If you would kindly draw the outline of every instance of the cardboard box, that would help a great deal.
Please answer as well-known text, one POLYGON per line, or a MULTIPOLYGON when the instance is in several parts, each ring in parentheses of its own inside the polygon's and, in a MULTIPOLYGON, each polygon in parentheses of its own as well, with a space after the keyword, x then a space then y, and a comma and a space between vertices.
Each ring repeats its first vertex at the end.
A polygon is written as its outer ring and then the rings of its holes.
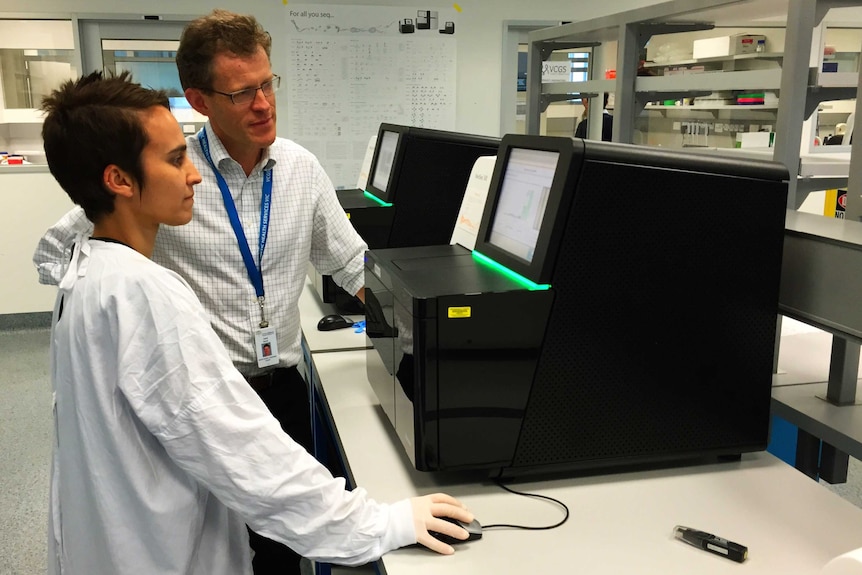
POLYGON ((718 57, 752 53, 757 51, 758 41, 766 39, 764 35, 738 34, 734 35, 695 40, 693 43, 693 58, 696 59, 718 57))

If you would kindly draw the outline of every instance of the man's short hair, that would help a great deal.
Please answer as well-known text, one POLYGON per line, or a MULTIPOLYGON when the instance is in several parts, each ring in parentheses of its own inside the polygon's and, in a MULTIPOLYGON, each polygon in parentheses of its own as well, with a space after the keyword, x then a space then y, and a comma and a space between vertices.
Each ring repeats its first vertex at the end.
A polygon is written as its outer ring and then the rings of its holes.
POLYGON ((101 72, 95 72, 75 80, 69 80, 43 99, 42 108, 46 113, 42 129, 42 134, 48 165, 52 174, 73 202, 81 206, 90 220, 96 222, 104 215, 112 213, 114 208, 114 195, 104 188, 103 174, 106 167, 113 164, 125 171, 141 186, 145 182, 140 157, 149 140, 140 113, 155 106, 162 106, 169 109, 169 99, 164 91, 148 89, 133 82, 128 72, 104 78, 101 72))
POLYGON ((217 9, 211 13, 189 23, 182 33, 176 59, 182 89, 193 88, 210 91, 213 87, 212 62, 217 53, 230 53, 242 57, 252 56, 261 46, 269 59, 271 52, 271 37, 253 16, 237 14, 225 10, 217 9))

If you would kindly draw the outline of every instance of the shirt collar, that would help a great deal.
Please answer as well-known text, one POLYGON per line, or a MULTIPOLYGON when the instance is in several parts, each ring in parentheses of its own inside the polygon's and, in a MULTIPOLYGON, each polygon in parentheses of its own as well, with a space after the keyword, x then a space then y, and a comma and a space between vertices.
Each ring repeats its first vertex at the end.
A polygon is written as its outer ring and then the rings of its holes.
MULTIPOLYGON (((222 171, 225 167, 225 162, 238 166, 238 164, 228 153, 220 140, 212 128, 210 120, 204 126, 209 144, 210 151, 213 163, 222 171)), ((266 169, 270 169, 275 165, 276 161, 271 154, 271 146, 264 149, 261 159, 252 171, 251 175, 255 175, 261 171, 266 169)))

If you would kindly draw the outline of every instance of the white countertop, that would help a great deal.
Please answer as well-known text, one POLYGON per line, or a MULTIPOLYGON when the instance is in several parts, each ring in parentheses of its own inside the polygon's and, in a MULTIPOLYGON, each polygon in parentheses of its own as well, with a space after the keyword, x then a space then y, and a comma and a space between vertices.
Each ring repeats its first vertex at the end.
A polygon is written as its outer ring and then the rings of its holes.
MULTIPOLYGON (((388 575, 421 574, 525 573, 656 574, 695 573, 699 575, 738 574, 816 574, 829 559, 862 546, 862 511, 766 452, 744 454, 740 462, 579 477, 541 482, 515 483, 512 488, 556 497, 568 505, 572 515, 565 525, 552 531, 487 530, 482 540, 458 545, 455 556, 441 557, 418 547, 402 549, 386 555, 381 563, 388 575), (677 523, 708 531, 749 547, 749 559, 741 565, 674 540, 670 532, 677 523)), ((409 462, 386 419, 365 376, 365 350, 317 354, 312 357, 354 482, 380 501, 388 501, 443 490, 463 500, 483 523, 553 524, 563 516, 561 510, 553 503, 511 495, 490 482, 457 475, 444 476, 417 472, 409 462)))
POLYGON ((16 173, 21 174, 44 173, 50 173, 50 170, 47 164, 22 164, 20 165, 0 165, 0 175, 16 173))
MULTIPOLYGON (((310 353, 363 349, 367 347, 365 332, 357 333, 354 327, 324 332, 317 330, 317 325, 320 319, 326 315, 338 313, 334 305, 322 302, 314 289, 310 280, 306 279, 305 287, 299 299, 300 317, 302 332, 310 353)), ((355 322, 365 320, 364 315, 343 315, 355 322)))
MULTIPOLYGON (((782 332, 779 350, 777 373, 773 375, 773 387, 828 382, 831 359, 833 336, 829 333, 785 316, 782 320, 782 332)), ((862 378, 862 364, 859 368, 859 377, 862 378)))

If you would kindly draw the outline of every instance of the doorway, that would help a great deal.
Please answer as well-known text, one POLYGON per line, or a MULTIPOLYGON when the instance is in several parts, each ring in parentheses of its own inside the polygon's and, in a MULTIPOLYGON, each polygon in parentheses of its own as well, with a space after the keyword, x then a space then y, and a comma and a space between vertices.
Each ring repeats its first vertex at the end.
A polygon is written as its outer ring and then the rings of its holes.
POLYGON ((79 24, 81 43, 82 66, 85 73, 100 70, 110 73, 131 72, 133 80, 147 87, 166 91, 170 99, 171 111, 182 125, 184 133, 195 133, 207 119, 192 109, 184 97, 175 62, 180 37, 187 21, 146 20, 142 21, 122 20, 80 20, 79 24))

